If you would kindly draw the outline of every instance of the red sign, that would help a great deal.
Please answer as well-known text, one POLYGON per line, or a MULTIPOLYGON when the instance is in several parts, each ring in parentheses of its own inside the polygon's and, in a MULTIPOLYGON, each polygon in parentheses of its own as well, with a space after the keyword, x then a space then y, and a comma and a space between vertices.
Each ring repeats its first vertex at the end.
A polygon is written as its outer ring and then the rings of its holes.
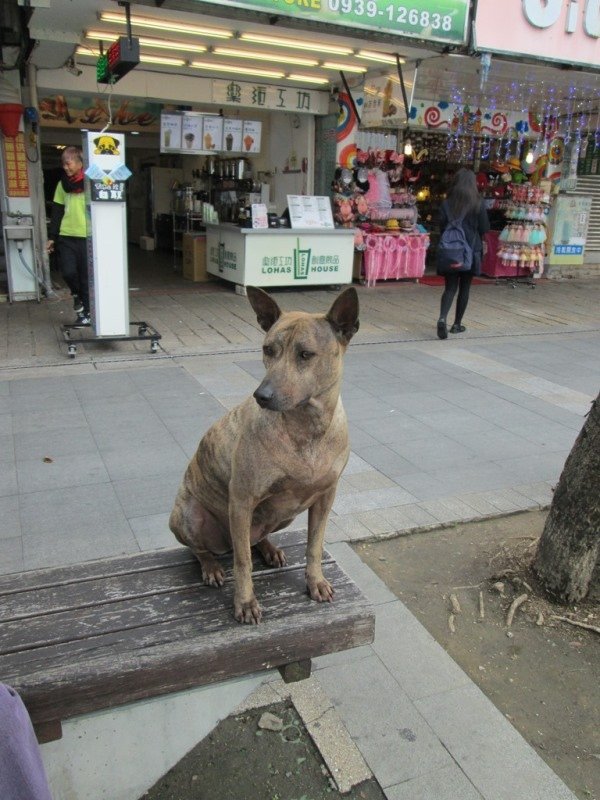
POLYGON ((24 142, 24 134, 20 131, 15 138, 3 137, 4 158, 6 169, 7 196, 11 197, 29 197, 29 187, 27 165, 27 161, 24 142))

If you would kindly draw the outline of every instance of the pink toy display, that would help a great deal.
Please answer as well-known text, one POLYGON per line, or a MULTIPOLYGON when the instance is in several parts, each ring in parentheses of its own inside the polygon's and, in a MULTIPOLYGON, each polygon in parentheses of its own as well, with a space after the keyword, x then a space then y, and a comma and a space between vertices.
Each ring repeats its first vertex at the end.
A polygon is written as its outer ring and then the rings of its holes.
POLYGON ((365 236, 364 241, 366 248, 363 253, 363 267, 365 280, 368 286, 372 286, 379 280, 419 279, 424 274, 426 253, 429 245, 429 238, 428 234, 372 233, 365 236))

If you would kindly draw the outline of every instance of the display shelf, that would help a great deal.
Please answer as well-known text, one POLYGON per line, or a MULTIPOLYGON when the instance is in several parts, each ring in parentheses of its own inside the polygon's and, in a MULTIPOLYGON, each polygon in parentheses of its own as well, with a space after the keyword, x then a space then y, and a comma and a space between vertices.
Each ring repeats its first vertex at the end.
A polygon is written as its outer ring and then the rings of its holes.
POLYGON ((377 281, 386 280, 419 279, 424 274, 427 249, 429 245, 429 235, 425 234, 394 232, 370 233, 364 237, 363 266, 362 270, 365 283, 369 286, 373 286, 377 281))

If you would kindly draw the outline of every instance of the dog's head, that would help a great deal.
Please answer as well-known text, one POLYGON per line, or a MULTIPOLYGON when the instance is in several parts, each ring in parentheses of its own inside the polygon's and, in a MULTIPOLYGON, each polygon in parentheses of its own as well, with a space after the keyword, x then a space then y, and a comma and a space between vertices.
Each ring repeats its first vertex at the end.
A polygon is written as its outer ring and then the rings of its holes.
POLYGON ((316 403, 332 392, 338 393, 342 372, 342 360, 349 341, 359 328, 357 291, 351 287, 342 292, 325 315, 296 312, 282 312, 276 302, 263 290, 253 287, 247 287, 248 297, 261 327, 266 333, 263 345, 263 360, 266 370, 266 376, 253 395, 261 407, 276 411, 286 411, 316 403))
POLYGON ((110 155, 119 155, 119 140, 109 135, 102 135, 94 139, 94 143, 96 147, 93 154, 110 155))

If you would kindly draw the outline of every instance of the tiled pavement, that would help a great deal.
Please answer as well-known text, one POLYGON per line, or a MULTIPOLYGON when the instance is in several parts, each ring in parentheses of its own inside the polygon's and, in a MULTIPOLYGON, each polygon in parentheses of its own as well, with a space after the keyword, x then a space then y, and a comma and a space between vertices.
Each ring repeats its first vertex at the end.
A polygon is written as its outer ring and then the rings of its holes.
MULTIPOLYGON (((468 335, 441 343, 431 336, 440 289, 412 284, 359 289, 364 323, 347 356, 343 395, 350 422, 352 456, 341 483, 327 533, 328 547, 373 601, 377 610, 377 637, 373 646, 319 660, 317 677, 390 800, 559 799, 573 796, 417 622, 350 549, 349 541, 547 505, 557 478, 600 383, 598 300, 600 281, 539 285, 536 289, 476 285, 472 290, 468 335)), ((55 327, 68 312, 68 302, 0 307, 0 573, 174 545, 166 520, 183 470, 205 428, 254 388, 261 373, 260 334, 246 300, 228 292, 181 291, 157 291, 132 302, 145 304, 144 318, 166 333, 161 356, 153 356, 131 343, 93 345, 69 362, 55 327), (192 317, 205 319, 188 344, 173 319, 191 330, 192 317), (51 338, 39 352, 35 349, 44 336, 51 338)), ((277 293, 282 306, 320 310, 330 306, 334 292, 277 293)))

